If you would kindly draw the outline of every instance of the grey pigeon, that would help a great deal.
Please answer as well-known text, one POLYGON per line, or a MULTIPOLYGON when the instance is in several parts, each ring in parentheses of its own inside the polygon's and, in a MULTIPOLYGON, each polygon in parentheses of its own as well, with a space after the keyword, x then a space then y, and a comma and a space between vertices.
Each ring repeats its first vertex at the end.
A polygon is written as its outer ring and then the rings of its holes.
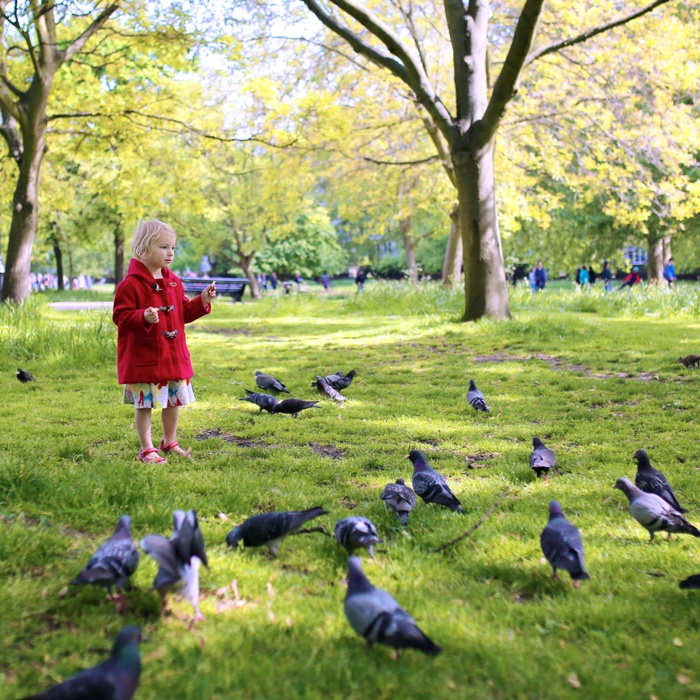
POLYGON ((271 375, 265 374, 259 371, 256 371, 256 385, 260 388, 266 390, 272 390, 287 393, 291 393, 286 387, 285 385, 271 375))
POLYGON ((109 658, 96 666, 85 670, 57 685, 42 692, 23 698, 23 700, 131 700, 137 688, 141 672, 141 665, 138 644, 143 638, 138 627, 130 626, 122 629, 117 635, 109 658))
POLYGON ((289 414, 296 418, 301 411, 312 408, 321 408, 318 401, 307 401, 294 398, 290 398, 282 401, 270 409, 269 413, 280 413, 289 414))
POLYGON ((329 383, 324 377, 316 376, 314 381, 314 385, 317 389, 317 392, 321 395, 338 402, 343 402, 347 400, 341 393, 332 386, 329 383))
POLYGON ((98 548, 85 567, 71 583, 75 585, 92 583, 106 586, 111 595, 112 589, 115 585, 120 593, 120 604, 126 604, 122 592, 129 578, 136 570, 139 560, 139 552, 131 537, 130 529, 131 521, 129 515, 122 515, 119 520, 114 533, 111 538, 98 548))
POLYGON ((28 372, 20 368, 18 368, 16 372, 17 379, 22 383, 35 382, 36 378, 28 372))
POLYGON ((540 539, 542 550, 553 570, 552 577, 557 579, 557 569, 563 569, 569 572, 575 587, 580 585, 580 580, 586 580, 590 578, 585 569, 583 545, 580 533, 576 527, 567 521, 558 501, 551 501, 549 505, 549 522, 542 532, 540 539))
POLYGON ((647 493, 652 493, 658 495, 680 513, 689 512, 680 506, 673 490, 663 473, 652 466, 646 451, 642 449, 635 451, 633 457, 637 461, 638 469, 635 479, 635 483, 638 488, 647 493))
POLYGON ((430 466, 421 451, 413 449, 406 457, 413 463, 414 469, 412 480, 413 489, 417 495, 421 497, 425 503, 434 503, 445 506, 454 511, 464 513, 460 502, 451 491, 444 478, 430 466))
POLYGON ((690 576, 679 583, 679 587, 683 589, 696 589, 700 588, 700 574, 690 576))
POLYGON ((371 558, 374 558, 373 546, 383 541, 379 538, 376 527, 369 519, 361 516, 352 516, 340 520, 336 522, 334 530, 337 542, 346 549, 349 554, 352 554, 356 549, 365 548, 371 558))
POLYGON ((476 411, 489 412, 489 409, 487 405, 483 394, 476 386, 474 380, 470 380, 469 388, 466 399, 469 403, 476 411))
POLYGON ((273 407, 277 405, 279 402, 277 398, 268 394, 252 392, 252 391, 245 389, 247 396, 241 400, 250 402, 258 406, 261 412, 266 409, 269 413, 273 407))
POLYGON ((335 389, 338 391, 342 391, 350 387, 353 380, 357 373, 355 370, 352 370, 346 375, 339 371, 332 375, 325 377, 326 381, 335 389))
POLYGON ((650 532, 650 540, 654 539, 655 532, 664 531, 670 534, 674 533, 689 534, 700 538, 700 531, 683 517, 681 513, 656 494, 646 493, 638 488, 627 478, 619 478, 614 488, 620 489, 628 497, 630 505, 630 512, 635 519, 650 532))
POLYGON ((402 526, 406 526, 408 522, 408 517, 410 513, 416 505, 416 494, 410 487, 406 486, 403 478, 398 478, 394 484, 388 484, 384 489, 381 495, 381 500, 398 516, 402 526))
POLYGON ((370 646, 377 642, 400 650, 406 648, 415 648, 427 654, 436 655, 443 650, 433 642, 419 629, 414 620, 396 601, 389 593, 372 585, 363 573, 360 557, 352 556, 348 558, 348 586, 344 606, 346 616, 352 628, 366 639, 370 646))
POLYGON ((533 469, 538 477, 542 477, 546 480, 550 469, 554 467, 556 463, 556 459, 553 451, 545 446, 539 437, 533 437, 533 451, 530 456, 530 468, 533 469))
POLYGON ((310 509, 302 511, 276 512, 261 514, 250 518, 229 532, 226 539, 228 546, 235 548, 242 539, 245 547, 267 546, 275 557, 277 554, 278 548, 285 537, 302 527, 305 523, 321 515, 328 514, 322 507, 315 507, 310 509))
POLYGON ((165 607, 165 594, 170 591, 177 592, 192 605, 195 612, 194 622, 205 619, 199 608, 199 571, 202 563, 208 565, 203 538, 196 516, 196 511, 191 510, 186 513, 180 509, 173 513, 174 531, 170 540, 158 535, 150 535, 141 540, 141 548, 160 564, 152 587, 161 593, 165 607))

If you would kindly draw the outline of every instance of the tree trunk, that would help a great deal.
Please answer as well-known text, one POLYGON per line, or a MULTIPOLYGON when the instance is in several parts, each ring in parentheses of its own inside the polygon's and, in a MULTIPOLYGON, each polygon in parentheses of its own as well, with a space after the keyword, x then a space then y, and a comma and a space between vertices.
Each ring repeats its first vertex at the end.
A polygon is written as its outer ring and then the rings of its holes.
POLYGON ((671 235, 666 235, 663 240, 663 258, 664 262, 666 262, 673 257, 672 253, 671 242, 671 235))
POLYGON ((57 284, 58 290, 65 290, 64 279, 62 251, 58 239, 54 237, 53 244, 53 248, 56 264, 57 284))
POLYGON ((254 256, 243 256, 239 256, 240 266, 249 282, 250 291, 252 299, 261 299, 261 293, 257 278, 252 267, 254 256))
POLYGON ((115 230, 114 235, 114 269, 115 287, 124 277, 124 241, 121 230, 121 225, 118 225, 115 230))
POLYGON ((402 240, 406 257, 409 281, 413 284, 418 283, 418 272, 415 251, 416 245, 413 236, 412 215, 408 215, 399 221, 399 230, 402 240))
POLYGON ((664 263, 663 238, 657 238, 658 234, 652 228, 648 235, 648 282, 658 283, 663 281, 663 269, 664 263))
POLYGON ((493 140, 477 151, 469 147, 466 135, 453 146, 453 158, 459 198, 459 222, 462 235, 465 278, 465 321, 475 320, 485 316, 496 318, 511 318, 508 301, 507 283, 498 227, 495 192, 494 163, 494 148, 493 140))
POLYGON ((450 215, 451 221, 450 233, 443 266, 441 282, 443 286, 450 287, 456 287, 460 279, 463 257, 463 246, 462 239, 459 227, 459 207, 454 207, 450 215))

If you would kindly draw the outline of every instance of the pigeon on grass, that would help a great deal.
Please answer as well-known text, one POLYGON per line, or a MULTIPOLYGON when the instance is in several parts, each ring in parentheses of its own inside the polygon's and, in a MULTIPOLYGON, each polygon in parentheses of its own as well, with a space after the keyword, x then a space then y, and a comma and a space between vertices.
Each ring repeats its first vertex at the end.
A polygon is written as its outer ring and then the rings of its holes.
POLYGON ((227 545, 235 549, 242 540, 245 547, 267 546, 273 556, 277 556, 278 549, 283 539, 300 528, 307 522, 321 515, 328 514, 321 506, 302 511, 276 512, 262 514, 251 517, 229 532, 226 539, 227 545))
POLYGON ((268 394, 252 392, 252 391, 245 389, 247 395, 245 398, 241 398, 241 400, 250 402, 256 405, 260 408, 261 413, 264 409, 270 413, 272 408, 278 404, 279 400, 275 397, 268 394))
POLYGON ((85 670, 57 685, 42 692, 24 698, 21 700, 131 700, 137 688, 141 672, 141 665, 138 644, 144 640, 139 627, 131 626, 122 629, 117 635, 109 658, 96 666, 85 670))
POLYGON ((348 586, 344 606, 345 615, 354 631, 364 637, 370 646, 376 643, 384 644, 398 650, 406 648, 414 648, 431 655, 438 655, 443 650, 429 639, 418 627, 415 621, 396 601, 389 593, 372 585, 363 573, 360 557, 352 556, 348 558, 348 586))
POLYGON ((398 517, 402 526, 406 526, 408 522, 408 517, 411 511, 415 508, 416 502, 416 494, 410 487, 406 486, 403 478, 398 478, 395 483, 386 485, 381 495, 381 499, 398 517))
POLYGON ((656 494, 646 493, 638 488, 627 478, 619 478, 614 488, 622 490, 629 500, 631 514, 650 534, 650 541, 653 541, 656 532, 661 531, 667 532, 670 539, 671 533, 689 534, 696 537, 700 537, 700 531, 683 517, 681 513, 656 494))
POLYGON ((127 602, 123 594, 123 590, 129 578, 135 571, 139 562, 139 552, 131 537, 130 529, 132 521, 128 515, 122 515, 119 520, 114 533, 111 538, 98 548, 85 567, 72 582, 73 585, 88 584, 98 584, 106 587, 111 596, 113 587, 118 588, 117 607, 120 611, 127 609, 127 602))
POLYGON ((700 574, 696 574, 690 576, 679 583, 679 587, 682 589, 696 589, 700 588, 700 574))
POLYGON ((321 408, 318 401, 309 401, 293 398, 289 398, 278 403, 269 410, 270 413, 281 413, 288 414, 295 418, 296 418, 301 411, 312 408, 321 408))
POLYGON ((284 384, 271 375, 265 374, 259 371, 256 371, 256 385, 260 388, 266 390, 271 390, 279 392, 290 393, 284 384))
POLYGON ((357 373, 354 369, 345 375, 340 371, 338 371, 332 375, 324 377, 330 386, 338 391, 342 391, 350 387, 353 380, 357 373))
POLYGON ((483 394, 476 386, 474 380, 470 380, 469 389, 466 398, 470 405, 478 412, 489 412, 489 409, 487 405, 483 394))
POLYGON ((568 521, 564 515, 559 502, 551 501, 549 505, 549 522, 542 532, 540 539, 542 551, 553 569, 552 578, 557 579, 557 569, 564 569, 570 574, 574 587, 579 587, 581 580, 586 580, 590 578, 585 569, 583 545, 580 533, 577 528, 568 521))
POLYGON ((344 396, 329 383, 324 377, 316 376, 313 384, 316 388, 319 395, 323 396, 338 402, 343 402, 347 400, 345 396, 344 396))
POLYGON ((378 535, 376 527, 369 519, 361 516, 352 516, 340 520, 336 522, 334 530, 335 536, 338 543, 345 548, 350 555, 357 549, 362 548, 366 549, 370 557, 374 559, 373 546, 382 542, 378 535))
POLYGON ((543 477, 546 481, 549 471, 556 465, 556 459, 553 451, 545 446, 539 437, 533 437, 533 451, 530 456, 530 468, 533 469, 538 477, 543 477))
POLYGON ((430 466, 423 454, 415 449, 410 451, 407 457, 413 463, 414 469, 412 480, 413 489, 417 495, 421 497, 425 503, 433 503, 445 506, 456 512, 465 513, 460 502, 451 491, 444 478, 430 466))
POLYGON ((20 368, 18 368, 16 372, 17 379, 22 383, 35 382, 36 378, 28 372, 20 368))
POLYGON ((195 510, 190 510, 186 513, 180 509, 173 513, 174 528, 171 540, 159 535, 150 535, 141 540, 141 548, 160 565, 152 587, 161 594, 164 610, 166 601, 166 592, 177 592, 192 605, 195 613, 194 622, 205 619, 199 608, 199 571, 202 564, 207 565, 207 559, 202 535, 195 510))
POLYGON ((682 508, 678 502, 674 492, 663 473, 652 466, 646 451, 642 449, 635 451, 633 458, 637 461, 638 469, 635 479, 635 485, 644 492, 658 495, 676 510, 681 513, 687 513, 686 509, 682 508))

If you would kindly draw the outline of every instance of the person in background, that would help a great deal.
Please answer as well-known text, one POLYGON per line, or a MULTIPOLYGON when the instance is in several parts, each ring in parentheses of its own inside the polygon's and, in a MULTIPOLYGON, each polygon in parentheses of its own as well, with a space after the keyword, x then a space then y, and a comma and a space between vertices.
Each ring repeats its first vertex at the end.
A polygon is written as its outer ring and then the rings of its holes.
POLYGON ((638 271, 638 267, 634 266, 631 271, 624 279, 622 284, 619 289, 626 287, 630 287, 641 282, 641 278, 638 271))
POLYGON ((270 274, 269 278, 269 282, 272 289, 272 290, 276 290, 278 283, 278 277, 276 272, 274 271, 273 270, 270 274))
POLYGON ((574 282, 576 286, 580 286, 580 280, 581 268, 576 268, 574 282))
POLYGON ((579 283, 582 289, 588 285, 589 281, 589 273, 586 267, 582 266, 579 273, 579 283))
POLYGON ((535 272, 535 279, 537 291, 541 291, 545 288, 547 277, 546 269, 544 268, 542 260, 539 260, 535 272))
POLYGON ((601 273, 602 278, 604 283, 604 288, 606 292, 612 291, 612 284, 613 276, 609 261, 605 260, 603 269, 601 273))
POLYGON ((357 272, 355 279, 357 287, 358 292, 363 290, 367 277, 366 273, 360 268, 357 272))
POLYGON ((588 270, 589 276, 589 283, 591 286, 595 284, 597 277, 596 273, 594 271, 592 266, 589 266, 588 270))
POLYGON ((528 275, 528 281, 529 281, 532 293, 535 294, 537 290, 536 275, 536 270, 535 266, 532 266, 528 275))
POLYGON ((321 277, 321 282, 323 286, 324 290, 326 294, 330 292, 331 286, 330 280, 327 271, 324 271, 321 277))
POLYGON ((675 280, 676 282, 675 264, 673 258, 669 258, 668 262, 664 265, 663 274, 664 279, 668 282, 669 287, 673 287, 675 280))

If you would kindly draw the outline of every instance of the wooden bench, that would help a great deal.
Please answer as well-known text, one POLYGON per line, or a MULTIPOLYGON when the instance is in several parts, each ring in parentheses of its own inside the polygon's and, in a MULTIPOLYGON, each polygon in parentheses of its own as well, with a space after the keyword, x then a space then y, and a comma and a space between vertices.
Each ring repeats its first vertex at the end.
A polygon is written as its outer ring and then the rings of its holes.
POLYGON ((213 282, 215 282, 217 295, 229 295, 234 302, 241 302, 248 280, 247 278, 189 278, 183 277, 181 280, 186 293, 195 295, 200 293, 213 282))

